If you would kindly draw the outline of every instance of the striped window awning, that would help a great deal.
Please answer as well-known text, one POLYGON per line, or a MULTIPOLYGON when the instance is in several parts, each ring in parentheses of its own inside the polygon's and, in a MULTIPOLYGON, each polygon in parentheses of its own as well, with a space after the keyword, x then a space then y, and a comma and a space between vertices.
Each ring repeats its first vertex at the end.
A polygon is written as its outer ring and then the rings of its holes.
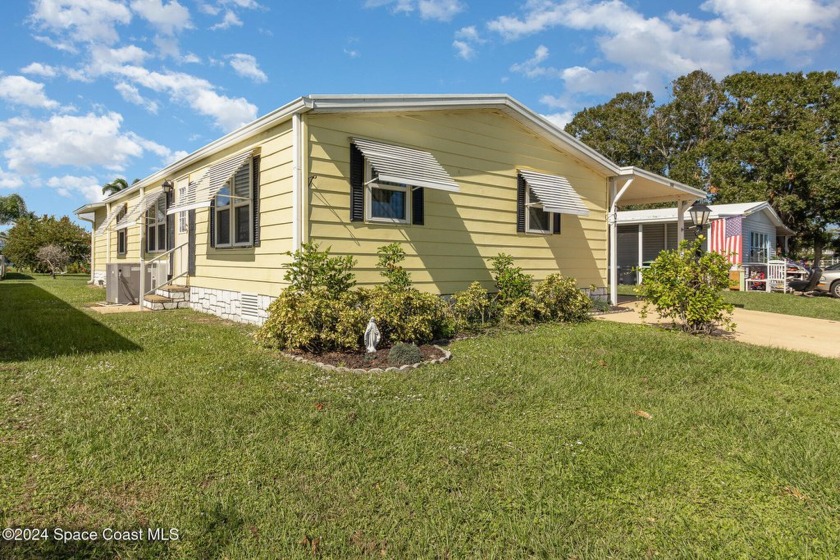
POLYGON ((459 187, 452 178, 429 152, 398 146, 360 138, 353 138, 352 141, 370 163, 373 169, 376 180, 418 187, 428 188, 452 192, 459 192, 459 187))
POLYGON ((107 215, 105 219, 95 231, 95 235, 100 235, 106 232, 109 228, 109 227, 119 214, 122 211, 126 208, 127 204, 125 203, 120 203, 113 207, 109 214, 107 215))
POLYGON ((147 210, 154 206, 164 194, 162 190, 151 193, 145 194, 135 206, 129 211, 127 215, 116 224, 115 229, 123 229, 135 224, 143 218, 147 210))
POLYGON ((168 209, 166 214, 171 214, 210 206, 212 201, 218 193, 236 173, 252 156, 253 149, 236 155, 212 166, 196 181, 190 182, 187 188, 186 196, 168 209))
POLYGON ((520 169, 520 173, 531 190, 533 195, 542 206, 544 211, 565 214, 584 216, 589 214, 580 197, 565 177, 545 174, 520 169))

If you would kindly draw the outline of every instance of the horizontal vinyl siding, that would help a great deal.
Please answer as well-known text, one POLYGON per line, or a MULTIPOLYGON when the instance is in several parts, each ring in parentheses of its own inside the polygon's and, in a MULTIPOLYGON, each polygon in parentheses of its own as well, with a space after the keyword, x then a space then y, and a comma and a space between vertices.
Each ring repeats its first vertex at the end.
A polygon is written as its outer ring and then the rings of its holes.
POLYGON ((257 138, 237 146, 204 162, 204 166, 211 165, 247 148, 259 148, 260 162, 260 227, 261 241, 260 247, 215 249, 209 246, 209 209, 204 208, 196 210, 196 274, 190 280, 191 286, 277 296, 285 283, 283 279, 286 270, 281 266, 290 260, 285 253, 292 249, 292 155, 293 145, 291 121, 271 129, 257 138))
POLYGON ((775 258, 776 250, 776 228, 764 212, 759 212, 745 217, 742 226, 742 248, 744 257, 743 262, 750 262, 750 256, 751 232, 764 233, 768 236, 770 259, 775 258))
POLYGON ((352 114, 308 115, 308 173, 317 177, 308 193, 307 237, 338 254, 350 254, 357 260, 356 273, 360 285, 370 285, 383 281, 375 267, 378 247, 394 241, 400 242, 407 254, 404 265, 419 288, 438 293, 449 293, 465 289, 471 281, 479 280, 488 288, 493 285, 487 259, 503 252, 513 255, 516 264, 539 279, 556 272, 576 278, 580 287, 604 286, 607 251, 606 223, 606 178, 542 140, 500 112, 488 110, 434 111, 400 114, 352 114), (425 226, 373 224, 349 221, 349 138, 355 135, 431 152, 460 187, 459 194, 425 189, 425 226), (563 215, 561 235, 546 236, 516 233, 516 180, 518 167, 567 177, 591 213, 585 217, 563 215))

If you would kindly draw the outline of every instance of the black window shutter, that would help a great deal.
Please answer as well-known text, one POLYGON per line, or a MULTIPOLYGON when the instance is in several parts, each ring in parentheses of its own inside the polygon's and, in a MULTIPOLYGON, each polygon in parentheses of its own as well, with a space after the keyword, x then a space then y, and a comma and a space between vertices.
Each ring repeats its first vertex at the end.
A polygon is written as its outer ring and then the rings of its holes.
POLYGON ((424 188, 415 188, 412 192, 412 224, 417 225, 424 225, 424 188))
POLYGON ((553 213, 553 222, 552 233, 557 234, 561 233, 561 213, 553 213))
POLYGON ((196 271, 195 222, 196 212, 194 209, 188 211, 188 274, 195 277, 196 271))
POLYGON ((253 177, 252 184, 253 188, 252 193, 253 224, 253 247, 260 247, 260 170, 260 156, 255 156, 252 161, 252 171, 253 177))
POLYGON ((211 202, 209 209, 209 226, 208 230, 209 234, 209 246, 215 248, 215 240, 216 236, 215 225, 215 198, 211 202))
POLYGON ((526 183, 524 178, 521 174, 517 174, 517 207, 516 232, 525 233, 525 195, 526 183))
POLYGON ((364 221, 364 167, 365 163, 363 153, 351 142, 350 149, 350 221, 364 221))

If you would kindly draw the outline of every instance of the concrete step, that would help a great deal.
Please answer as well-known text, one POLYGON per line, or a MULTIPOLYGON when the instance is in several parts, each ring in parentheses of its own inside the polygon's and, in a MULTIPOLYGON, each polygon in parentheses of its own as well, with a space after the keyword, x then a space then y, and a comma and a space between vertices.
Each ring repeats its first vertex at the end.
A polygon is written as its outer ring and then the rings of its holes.
POLYGON ((156 289, 162 291, 174 292, 189 293, 191 289, 187 286, 175 285, 167 284, 156 289))
POLYGON ((157 310, 168 310, 189 307, 189 302, 181 300, 180 301, 164 296, 156 294, 145 295, 144 302, 144 307, 148 309, 157 310))

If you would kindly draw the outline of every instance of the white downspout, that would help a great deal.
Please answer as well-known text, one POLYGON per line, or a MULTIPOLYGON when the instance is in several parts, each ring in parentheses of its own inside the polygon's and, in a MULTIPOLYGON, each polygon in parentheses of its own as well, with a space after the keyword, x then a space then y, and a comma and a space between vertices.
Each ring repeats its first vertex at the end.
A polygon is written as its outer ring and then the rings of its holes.
POLYGON ((685 212, 684 201, 680 200, 677 206, 677 242, 678 248, 680 243, 684 240, 684 214, 685 212))
POLYGON ((301 229, 302 221, 302 205, 303 183, 301 169, 302 152, 301 123, 301 114, 295 113, 292 117, 292 128, 293 144, 292 155, 293 159, 292 182, 292 251, 297 251, 302 246, 302 233, 301 229))
MULTIPOLYGON (((139 303, 141 313, 145 308, 145 301, 144 297, 145 289, 145 261, 144 263, 145 249, 144 236, 146 227, 145 216, 145 211, 140 218, 140 239, 139 256, 140 268, 139 291, 139 303)), ((142 200, 145 193, 145 188, 141 187, 139 190, 139 196, 138 203, 142 200)), ((128 237, 128 233, 126 230, 126 244, 128 237)))
POLYGON ((609 280, 610 296, 611 305, 617 305, 618 301, 617 286, 618 282, 617 261, 617 203, 633 182, 633 178, 629 178, 625 183, 620 190, 616 193, 615 179, 611 180, 610 189, 610 196, 611 200, 610 211, 608 216, 609 230, 609 244, 610 276, 609 280))
POLYGON ((637 278, 637 284, 641 284, 642 278, 643 254, 643 224, 638 224, 638 255, 637 278))

